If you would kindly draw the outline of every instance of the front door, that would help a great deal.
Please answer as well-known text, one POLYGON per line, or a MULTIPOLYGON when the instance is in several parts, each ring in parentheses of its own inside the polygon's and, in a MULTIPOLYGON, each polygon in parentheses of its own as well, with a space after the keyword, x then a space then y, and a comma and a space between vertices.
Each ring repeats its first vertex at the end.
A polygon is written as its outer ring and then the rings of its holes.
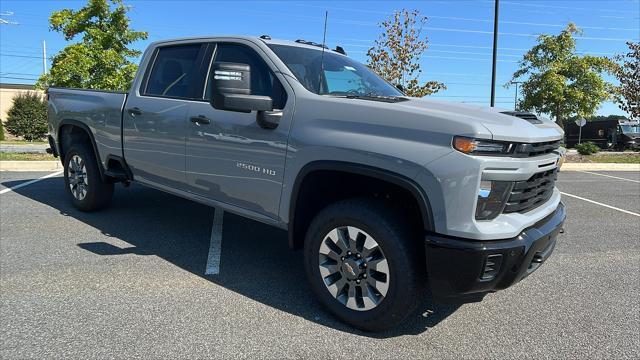
POLYGON ((132 170, 135 180, 166 186, 176 189, 184 189, 186 181, 185 172, 185 145, 188 122, 187 118, 190 102, 193 98, 192 92, 198 82, 197 73, 199 68, 197 60, 203 56, 205 44, 198 43, 164 46, 156 49, 149 64, 149 69, 138 91, 132 91, 126 103, 123 116, 124 151, 127 163, 132 170))
MULTIPOLYGON (((273 218, 277 218, 282 185, 289 127, 292 113, 292 101, 287 102, 287 93, 280 79, 275 74, 267 59, 258 54, 263 51, 250 43, 219 43, 214 50, 212 61, 248 64, 251 68, 252 95, 272 96, 274 108, 283 110, 283 116, 278 127, 274 129, 262 128, 256 121, 257 111, 246 113, 214 109, 207 101, 191 104, 188 116, 190 120, 187 134, 186 157, 186 167, 187 181, 190 191, 211 199, 265 215, 273 218)), ((204 100, 210 100, 213 77, 209 75, 205 89, 204 100)))

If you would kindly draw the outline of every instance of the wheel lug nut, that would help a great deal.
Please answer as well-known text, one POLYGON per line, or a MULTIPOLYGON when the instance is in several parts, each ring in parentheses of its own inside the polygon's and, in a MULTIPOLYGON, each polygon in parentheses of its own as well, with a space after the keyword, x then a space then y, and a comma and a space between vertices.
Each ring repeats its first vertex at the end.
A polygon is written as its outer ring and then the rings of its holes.
POLYGON ((365 264, 361 265, 365 268, 368 266, 367 263, 363 263, 365 264))
POLYGON ((362 257, 361 254, 357 254, 356 257, 359 259, 362 257))
POLYGON ((357 284, 360 284, 361 281, 358 279, 356 281, 357 284))
POLYGON ((341 257, 341 260, 344 261, 345 259, 345 257, 341 257))
POLYGON ((351 256, 352 254, 349 250, 347 253, 347 256, 351 256))
POLYGON ((367 274, 366 273, 362 275, 363 278, 367 278, 367 274))

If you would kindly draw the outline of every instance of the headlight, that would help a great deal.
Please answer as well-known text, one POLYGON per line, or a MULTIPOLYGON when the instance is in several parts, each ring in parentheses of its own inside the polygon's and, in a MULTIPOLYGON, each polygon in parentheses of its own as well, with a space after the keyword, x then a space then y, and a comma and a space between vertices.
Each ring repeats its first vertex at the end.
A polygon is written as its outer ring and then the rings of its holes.
POLYGON ((454 136, 452 144, 453 148, 466 154, 484 154, 488 155, 497 154, 507 154, 511 152, 513 147, 513 144, 506 142, 476 139, 458 136, 454 136))
POLYGON ((503 210, 513 186, 513 182, 505 181, 492 181, 482 180, 478 192, 475 216, 476 220, 491 220, 498 216, 503 210))

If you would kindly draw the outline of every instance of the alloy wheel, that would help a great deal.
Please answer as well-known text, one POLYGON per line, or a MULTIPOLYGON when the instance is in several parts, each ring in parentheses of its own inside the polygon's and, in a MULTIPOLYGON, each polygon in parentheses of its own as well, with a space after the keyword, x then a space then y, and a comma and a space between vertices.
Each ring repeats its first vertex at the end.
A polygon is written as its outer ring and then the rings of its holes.
POLYGON ((321 243, 319 251, 319 267, 321 276, 326 287, 333 297, 349 309, 363 311, 371 310, 379 305, 387 294, 389 288, 390 274, 387 260, 381 248, 374 238, 359 228, 352 226, 341 226, 332 230, 326 235, 321 243))
POLYGON ((69 162, 68 171, 69 186, 72 194, 77 200, 83 200, 86 196, 88 189, 88 179, 86 170, 86 166, 84 161, 78 154, 73 155, 69 162))

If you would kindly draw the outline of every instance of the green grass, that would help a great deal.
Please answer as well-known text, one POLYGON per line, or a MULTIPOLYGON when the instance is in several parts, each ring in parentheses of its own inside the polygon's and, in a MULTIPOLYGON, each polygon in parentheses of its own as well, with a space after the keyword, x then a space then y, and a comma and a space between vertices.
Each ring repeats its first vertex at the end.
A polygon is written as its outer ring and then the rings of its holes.
POLYGON ((586 156, 577 155, 573 155, 567 156, 566 162, 569 163, 623 163, 640 164, 640 154, 636 154, 632 153, 628 154, 607 154, 602 152, 597 154, 586 156))
POLYGON ((27 145, 38 144, 36 145, 43 144, 48 144, 48 142, 43 140, 35 141, 17 140, 2 140, 1 142, 0 140, 0 144, 13 145, 27 145))
POLYGON ((0 152, 0 161, 6 161, 4 160, 14 161, 18 160, 19 161, 40 161, 51 160, 55 160, 57 159, 50 154, 34 153, 18 153, 0 152))

